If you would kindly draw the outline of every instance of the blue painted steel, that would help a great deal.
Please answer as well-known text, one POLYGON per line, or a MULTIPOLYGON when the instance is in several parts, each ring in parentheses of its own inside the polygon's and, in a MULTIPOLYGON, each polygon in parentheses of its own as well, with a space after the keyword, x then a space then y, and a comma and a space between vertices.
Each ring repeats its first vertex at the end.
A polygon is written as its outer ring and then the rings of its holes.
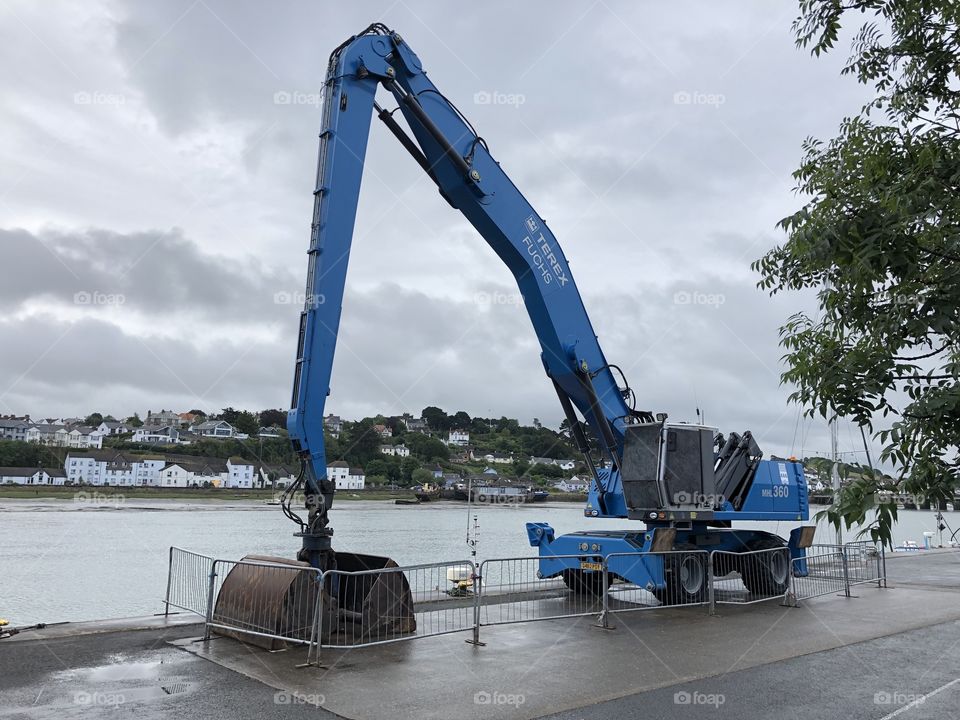
MULTIPOLYGON (((630 412, 603 355, 566 258, 545 220, 536 212, 489 153, 485 143, 427 77, 417 56, 398 35, 378 25, 337 48, 329 64, 325 88, 304 309, 302 313, 292 403, 287 425, 294 447, 306 461, 307 494, 323 494, 329 508, 335 488, 326 476, 323 417, 334 358, 343 295, 370 126, 378 86, 384 86, 393 95, 443 196, 469 220, 515 277, 540 346, 545 371, 568 396, 598 437, 603 438, 608 427, 612 433, 614 462, 618 464, 623 445, 623 428, 630 412), (596 414, 581 373, 589 371, 598 401, 596 414)), ((806 519, 807 503, 801 468, 795 463, 763 461, 741 511, 729 507, 714 514, 714 519, 806 519)), ((607 492, 604 513, 596 484, 590 489, 587 516, 628 517, 618 471, 599 470, 597 480, 607 492)), ((545 556, 578 552, 584 535, 556 537, 551 527, 540 523, 527 533, 545 556)), ((613 552, 635 552, 649 542, 649 533, 640 532, 631 539, 595 536, 613 552)), ((717 537, 717 549, 737 546, 736 533, 709 531, 696 522, 698 530, 717 537)), ((644 574, 656 580, 657 574, 648 567, 644 574)))
POLYGON ((333 362, 345 280, 375 91, 379 83, 390 84, 403 114, 432 169, 434 179, 448 200, 469 220, 515 276, 540 345, 546 372, 560 385, 599 436, 601 423, 609 421, 616 441, 622 445, 622 427, 629 412, 600 347, 565 256, 551 230, 490 155, 484 143, 430 81, 413 51, 395 34, 357 36, 345 46, 328 69, 306 292, 292 408, 288 416, 288 429, 296 449, 310 456, 308 479, 315 487, 327 475, 322 422, 333 362), (411 95, 461 158, 470 158, 468 173, 444 150, 402 97, 411 95), (603 418, 595 417, 576 370, 590 369, 603 418))

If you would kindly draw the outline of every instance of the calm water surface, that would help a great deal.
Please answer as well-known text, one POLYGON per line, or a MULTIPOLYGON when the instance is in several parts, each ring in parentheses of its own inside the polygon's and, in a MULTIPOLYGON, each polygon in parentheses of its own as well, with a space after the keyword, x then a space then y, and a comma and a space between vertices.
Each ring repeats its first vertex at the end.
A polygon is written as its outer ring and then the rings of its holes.
MULTIPOLYGON (((162 611, 169 546, 174 545, 218 558, 235 559, 250 553, 294 557, 300 542, 291 535, 295 528, 276 507, 258 503, 187 503, 131 501, 99 508, 88 502, 0 500, 0 615, 14 625, 144 615, 162 611)), ((469 559, 466 541, 467 510, 465 504, 448 502, 408 506, 369 501, 340 501, 331 513, 336 549, 391 556, 401 564, 469 559)), ((559 534, 579 530, 640 527, 640 523, 584 518, 581 503, 550 503, 525 506, 473 507, 479 519, 479 559, 534 555, 526 539, 525 522, 542 521, 551 523, 559 534)), ((922 543, 924 530, 936 530, 933 512, 902 511, 895 535, 896 544, 908 539, 922 543)), ((785 537, 795 523, 742 524, 738 527, 765 527, 785 537)), ((955 530, 960 524, 960 513, 945 513, 946 520, 955 530)), ((817 541, 833 542, 833 531, 821 527, 817 541)))

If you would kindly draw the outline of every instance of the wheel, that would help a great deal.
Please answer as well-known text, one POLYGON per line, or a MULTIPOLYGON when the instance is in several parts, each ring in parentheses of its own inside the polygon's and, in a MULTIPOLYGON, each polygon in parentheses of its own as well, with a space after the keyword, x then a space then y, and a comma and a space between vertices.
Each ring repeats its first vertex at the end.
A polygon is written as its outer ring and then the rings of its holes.
MULTIPOLYGON (((679 552, 664 556, 664 571, 665 587, 655 589, 651 591, 662 605, 669 605, 692 604, 705 602, 708 591, 708 576, 704 554, 694 552, 686 553, 679 552)), ((677 548, 681 550, 694 548, 677 548)))
POLYGON ((566 569, 562 571, 562 578, 567 587, 574 593, 580 595, 587 595, 597 597, 602 596, 604 588, 603 572, 591 571, 586 571, 574 569, 566 569))
POLYGON ((744 584, 752 595, 771 596, 783 595, 788 590, 789 584, 791 561, 789 551, 780 538, 770 536, 758 538, 748 543, 749 550, 754 551, 779 549, 775 552, 768 552, 746 555, 742 558, 741 577, 744 584))
POLYGON ((479 494, 477 500, 482 503, 486 502, 486 495, 482 494, 479 494))

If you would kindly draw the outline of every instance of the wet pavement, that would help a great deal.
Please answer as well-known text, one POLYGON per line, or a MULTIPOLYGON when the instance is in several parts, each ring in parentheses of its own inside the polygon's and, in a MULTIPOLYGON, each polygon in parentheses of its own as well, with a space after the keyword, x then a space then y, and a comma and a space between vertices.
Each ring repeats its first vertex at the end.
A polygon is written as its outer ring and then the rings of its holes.
POLYGON ((296 667, 306 658, 302 649, 271 653, 226 639, 197 640, 203 629, 182 617, 167 626, 157 619, 57 627, 0 641, 0 718, 160 717, 213 718, 451 718, 636 718, 834 718, 876 720, 958 717, 960 693, 960 553, 890 558, 890 589, 856 586, 853 598, 829 596, 806 602, 802 608, 785 608, 773 601, 749 607, 721 606, 717 618, 698 608, 638 611, 614 616, 614 631, 595 628, 591 616, 482 628, 483 647, 468 645, 464 633, 345 651, 323 650, 323 668, 296 667))

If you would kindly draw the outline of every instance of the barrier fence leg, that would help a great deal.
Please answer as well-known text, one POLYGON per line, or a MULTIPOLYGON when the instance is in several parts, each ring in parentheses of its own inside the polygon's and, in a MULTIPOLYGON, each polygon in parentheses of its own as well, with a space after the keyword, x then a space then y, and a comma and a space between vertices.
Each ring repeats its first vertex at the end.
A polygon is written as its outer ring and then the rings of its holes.
POLYGON ((616 627, 611 625, 609 619, 609 588, 610 590, 609 575, 606 558, 604 559, 603 568, 602 601, 602 607, 601 612, 596 624, 599 627, 606 630, 611 630, 616 627))
MULTIPOLYGON (((882 587, 887 588, 886 564, 885 563, 885 548, 881 541, 879 557, 878 558, 878 565, 881 569, 882 577, 882 587)), ((880 587, 880 583, 878 579, 878 587, 880 587)))
POLYGON ((482 581, 482 572, 475 574, 474 581, 475 592, 474 601, 474 618, 471 639, 466 640, 467 643, 476 646, 484 646, 487 644, 480 641, 480 618, 483 588, 482 581))
POLYGON ((216 561, 214 561, 209 576, 207 605, 205 623, 204 641, 209 641, 211 633, 210 627, 213 617, 215 582, 217 576, 216 567, 216 561))
POLYGON ((165 605, 164 615, 166 618, 169 614, 170 605, 169 601, 171 589, 172 572, 173 552, 174 549, 172 545, 169 550, 168 563, 168 574, 165 597, 164 601, 165 605))
POLYGON ((707 567, 708 597, 708 614, 712 616, 716 616, 715 590, 714 581, 715 576, 714 561, 715 552, 710 552, 707 567))
POLYGON ((841 551, 844 582, 844 593, 847 598, 851 597, 848 564, 846 548, 842 548, 841 551))
POLYGON ((310 641, 308 647, 307 662, 296 667, 307 667, 314 666, 320 668, 324 667, 321 662, 322 622, 324 602, 323 599, 323 590, 324 586, 322 572, 318 583, 319 591, 314 613, 310 641))

